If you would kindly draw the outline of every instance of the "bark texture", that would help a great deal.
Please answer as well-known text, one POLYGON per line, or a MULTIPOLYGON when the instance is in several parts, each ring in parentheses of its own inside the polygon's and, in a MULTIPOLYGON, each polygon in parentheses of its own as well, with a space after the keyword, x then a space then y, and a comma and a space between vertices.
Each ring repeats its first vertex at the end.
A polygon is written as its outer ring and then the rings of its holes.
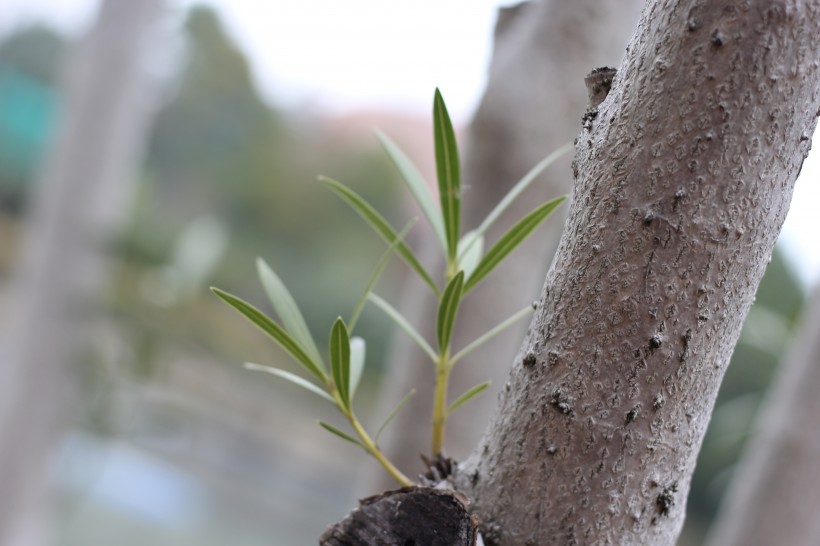
POLYGON ((146 68, 142 54, 146 36, 160 16, 161 0, 105 0, 94 28, 79 46, 69 66, 62 99, 60 120, 27 224, 23 256, 14 280, 13 322, 5 328, 0 361, 0 545, 28 546, 48 543, 49 468, 59 445, 62 429, 79 408, 76 392, 74 362, 79 344, 92 340, 87 328, 92 309, 106 277, 105 248, 127 210, 128 184, 146 126, 146 68))
POLYGON ((820 398, 816 395, 820 387, 820 289, 816 289, 791 352, 784 362, 779 377, 767 402, 762 408, 757 437, 748 446, 735 474, 716 523, 706 543, 710 546, 764 546, 774 544, 787 544, 791 546, 812 546, 820 543, 820 458, 820 444, 816 432, 820 409, 820 398))
MULTIPOLYGON (((517 181, 549 153, 574 139, 587 100, 582 79, 591 66, 620 63, 628 38, 637 21, 643 0, 542 0, 500 9, 486 91, 468 132, 464 148, 464 226, 472 230, 517 181)), ((561 219, 551 219, 538 239, 525 243, 464 302, 454 337, 454 347, 462 347, 537 298, 546 268, 560 239, 561 219)), ((432 368, 428 357, 400 333, 392 356, 385 398, 386 411, 412 387, 418 392, 387 432, 382 443, 389 456, 412 475, 413 470, 422 471, 419 453, 429 450, 431 413, 434 386, 432 368)), ((494 381, 489 391, 450 418, 446 441, 448 455, 465 457, 481 437, 509 368, 508 363, 527 328, 524 322, 485 345, 457 366, 450 383, 451 400, 472 386, 490 379, 494 381)), ((545 172, 488 235, 488 242, 494 241, 514 220, 529 212, 539 203, 568 192, 571 182, 569 155, 545 172)), ((425 284, 415 282, 406 288, 402 310, 414 324, 423 324, 436 314, 436 304, 425 284)), ((378 469, 377 484, 370 484, 370 491, 396 486, 378 469)), ((432 237, 423 244, 425 257, 441 253, 432 237)))
POLYGON ((814 1, 707 2, 700 0, 650 0, 607 99, 588 114, 576 146, 575 181, 568 221, 543 289, 541 303, 513 367, 488 432, 458 476, 459 486, 473 498, 487 544, 516 545, 580 544, 673 545, 682 527, 691 475, 721 379, 788 208, 794 182, 808 152, 820 101, 820 4, 814 1))

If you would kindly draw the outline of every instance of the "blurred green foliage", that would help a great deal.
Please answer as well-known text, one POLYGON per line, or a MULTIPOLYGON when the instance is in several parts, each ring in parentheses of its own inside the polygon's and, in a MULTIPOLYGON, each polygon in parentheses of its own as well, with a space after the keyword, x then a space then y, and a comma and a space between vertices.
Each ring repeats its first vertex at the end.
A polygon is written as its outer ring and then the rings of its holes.
MULTIPOLYGON (((226 471, 233 476, 230 492, 265 498, 251 503, 253 511, 268 505, 266 516, 255 518, 247 536, 281 538, 284 543, 302 543, 306 535, 315 538, 343 505, 353 476, 327 477, 325 452, 312 447, 310 430, 273 443, 267 422, 287 407, 292 408, 290 387, 259 379, 240 367, 245 359, 289 369, 291 363, 275 345, 228 313, 206 287, 217 284, 260 304, 267 300, 255 277, 255 260, 258 255, 274 266, 299 301, 310 329, 321 338, 339 314, 350 314, 386 244, 316 179, 323 172, 345 181, 397 223, 410 219, 397 196, 397 174, 373 137, 348 141, 349 128, 306 108, 283 112, 259 95, 248 61, 210 8, 192 8, 182 27, 182 47, 173 76, 153 83, 160 100, 148 139, 128 225, 111 244, 115 267, 114 286, 107 291, 100 340, 90 340, 77 372, 87 406, 82 429, 71 433, 109 438, 71 464, 83 467, 83 482, 59 517, 69 520, 86 509, 119 512, 93 490, 96 480, 104 480, 105 468, 123 459, 113 449, 111 461, 99 465, 100 451, 125 439, 142 451, 175 462, 177 475, 206 469, 196 480, 205 482, 226 471), (322 481, 329 494, 324 501, 311 500, 315 517, 293 516, 298 508, 291 500, 311 490, 311 481, 322 481), (303 452, 314 452, 322 464, 306 465, 303 452), (181 439, 198 437, 197 453, 181 439), (259 522, 280 532, 259 534, 259 522), (111 342, 115 338, 113 354, 98 347, 111 342), (264 418, 248 421, 248 409, 264 418), (272 491, 281 488, 290 499, 272 491)), ((0 42, 0 125, 9 115, 36 112, 37 139, 22 169, 0 159, 0 216, 3 240, 13 236, 32 187, 49 132, 59 114, 59 73, 71 44, 49 29, 31 26, 0 42), (26 108, 7 100, 17 88, 26 108), (16 88, 6 84, 13 75, 16 88)), ((381 316, 368 310, 362 316, 358 329, 368 337, 368 371, 380 371, 392 329, 381 316)), ((191 541, 197 542, 241 511, 235 508, 191 532, 191 541)), ((19 134, 0 128, 0 156, 22 141, 19 134)), ((390 267, 379 288, 389 295, 395 287, 398 268, 390 267)), ((362 378, 363 411, 366 415, 374 376, 362 378)), ((9 263, 14 241, 0 248, 0 277, 9 263)), ((65 535, 68 544, 89 536, 94 524, 65 535)), ((138 512, 119 515, 146 530, 138 512)), ((210 485, 208 498, 212 500, 227 489, 210 485)), ((120 496, 138 499, 142 491, 133 488, 120 496)), ((287 425, 312 428, 312 419, 287 425)), ((173 534, 165 533, 164 543, 173 543, 173 534)), ((14 152, 8 158, 19 161, 24 155, 14 152)))
MULTIPOLYGON (((384 245, 315 180, 318 173, 329 172, 351 183, 372 202, 389 211, 396 213, 395 174, 372 140, 369 145, 334 141, 323 134, 323 121, 305 112, 284 113, 268 105, 257 92, 247 60, 227 35, 214 12, 205 8, 194 8, 185 25, 187 39, 184 67, 171 86, 170 98, 159 110, 149 144, 147 166, 131 231, 123 246, 130 268, 165 268, 172 261, 174 233, 182 233, 192 221, 203 216, 217 220, 230 242, 209 278, 201 279, 195 297, 177 302, 177 308, 188 307, 196 314, 213 309, 213 297, 200 289, 215 283, 255 301, 265 301, 254 276, 254 259, 258 254, 276 268, 302 305, 308 324, 315 333, 326 332, 336 315, 349 313, 384 245), (343 264, 329 271, 326 264, 343 264), (350 286, 350 291, 338 290, 338 286, 350 286)), ((148 309, 141 326, 171 340, 194 340, 224 355, 236 355, 237 344, 233 332, 245 340, 254 333, 241 334, 239 324, 224 325, 222 317, 212 316, 193 327, 176 328, 173 321, 157 323, 156 311, 148 309), (214 326, 227 335, 213 336, 214 326)), ((362 327, 376 330, 373 339, 385 340, 388 332, 382 322, 366 317, 362 327)), ((377 370, 386 346, 377 344, 370 348, 377 370)), ((139 290, 128 284, 120 296, 139 295, 139 290)), ((140 307, 141 297, 128 301, 126 308, 140 307)))

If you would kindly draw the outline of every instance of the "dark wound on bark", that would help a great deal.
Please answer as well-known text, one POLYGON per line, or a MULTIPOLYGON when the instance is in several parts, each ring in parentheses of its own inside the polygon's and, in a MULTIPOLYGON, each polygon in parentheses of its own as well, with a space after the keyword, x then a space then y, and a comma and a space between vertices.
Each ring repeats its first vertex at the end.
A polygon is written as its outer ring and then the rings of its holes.
POLYGON ((616 73, 616 69, 608 67, 602 67, 592 70, 585 78, 585 82, 588 92, 588 107, 582 117, 582 127, 589 132, 592 128, 593 121, 598 117, 598 107, 607 96, 611 88, 616 73))
POLYGON ((360 506, 342 521, 329 527, 320 538, 320 546, 475 546, 477 538, 478 520, 467 512, 465 498, 452 491, 423 487, 408 487, 366 498, 360 501, 360 506))
POLYGON ((530 352, 523 358, 522 364, 526 367, 531 367, 535 365, 537 361, 536 359, 536 355, 534 353, 530 352))
POLYGON ((612 86, 613 80, 617 71, 615 68, 607 67, 601 67, 593 70, 586 76, 584 81, 588 91, 589 109, 595 108, 602 103, 608 94, 612 86))

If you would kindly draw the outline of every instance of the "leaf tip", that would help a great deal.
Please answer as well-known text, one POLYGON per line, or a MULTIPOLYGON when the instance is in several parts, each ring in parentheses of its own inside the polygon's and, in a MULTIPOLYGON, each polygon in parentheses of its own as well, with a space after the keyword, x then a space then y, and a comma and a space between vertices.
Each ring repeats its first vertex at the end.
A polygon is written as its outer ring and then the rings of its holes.
POLYGON ((262 257, 257 256, 255 261, 258 275, 262 276, 265 271, 271 269, 266 262, 262 257))
POLYGON ((221 289, 217 287, 213 286, 209 287, 209 289, 212 293, 220 297, 223 297, 226 293, 221 289))

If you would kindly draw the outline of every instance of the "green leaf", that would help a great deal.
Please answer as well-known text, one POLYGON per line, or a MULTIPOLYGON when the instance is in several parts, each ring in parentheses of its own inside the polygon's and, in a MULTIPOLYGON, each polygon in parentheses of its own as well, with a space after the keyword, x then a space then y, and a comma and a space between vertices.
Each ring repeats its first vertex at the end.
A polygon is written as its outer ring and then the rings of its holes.
POLYGON ((272 338, 309 372, 323 383, 328 379, 323 365, 312 360, 302 347, 281 327, 266 316, 255 307, 239 298, 212 286, 213 292, 272 338))
POLYGON ((459 236, 460 214, 460 165, 457 145, 452 124, 440 91, 436 89, 434 99, 434 134, 435 152, 440 202, 447 244, 448 262, 454 263, 456 259, 456 253, 459 236))
POLYGON ((366 343, 364 339, 360 337, 351 337, 350 342, 350 399, 353 400, 356 391, 364 370, 366 355, 366 343))
POLYGON ((364 445, 357 439, 353 436, 331 425, 320 420, 316 422, 322 427, 333 434, 364 449, 366 449, 364 445))
POLYGON ((431 359, 435 363, 438 358, 436 354, 430 346, 424 339, 399 312, 384 300, 374 293, 370 293, 367 298, 384 311, 400 327, 408 334, 431 359))
MULTIPOLYGON (((573 149, 573 144, 569 143, 561 147, 551 153, 534 167, 506 194, 475 231, 479 235, 485 235, 488 230, 497 219, 524 190, 547 168, 564 155, 573 149)), ((463 249, 459 248, 459 257, 463 256, 465 252, 470 251, 471 247, 468 245, 463 249)))
POLYGON ((257 269, 260 280, 271 302, 285 329, 315 362, 321 363, 322 359, 313 338, 295 301, 281 280, 262 258, 257 258, 257 269))
POLYGON ((348 410, 350 407, 350 344, 349 334, 342 318, 338 317, 332 328, 330 338, 329 349, 331 364, 331 368, 335 384, 344 405, 348 410))
POLYGON ((412 194, 431 226, 443 249, 447 251, 447 244, 441 211, 436 205, 432 194, 425 180, 417 168, 407 156, 390 138, 380 131, 376 129, 376 135, 382 145, 399 171, 406 185, 412 194))
POLYGON ((468 292, 480 282, 536 228, 565 200, 567 196, 562 196, 545 203, 535 209, 516 224, 493 245, 481 261, 465 285, 464 292, 468 292))
POLYGON ((485 390, 490 386, 491 382, 487 381, 471 388, 456 399, 447 409, 446 415, 449 416, 453 411, 479 394, 485 390))
MULTIPOLYGON (((324 183, 355 210, 386 242, 390 243, 398 239, 396 232, 378 212, 360 196, 342 183, 320 175, 319 179, 324 183)), ((397 244, 397 251, 402 257, 433 290, 438 297, 438 289, 435 283, 409 248, 402 241, 397 244)))
POLYGON ((246 362, 243 366, 249 370, 265 372, 284 379, 309 391, 329 401, 335 405, 336 401, 332 397, 319 387, 303 378, 292 373, 269 366, 246 362))
POLYGON ((467 278, 471 275, 481 260, 483 249, 484 237, 474 230, 467 233, 460 240, 458 246, 458 254, 459 258, 458 265, 459 269, 463 270, 467 278))
POLYGON ((448 350, 450 341, 454 327, 456 315, 459 307, 463 291, 464 283, 464 271, 459 271, 448 283, 443 293, 439 306, 437 318, 437 337, 439 346, 439 350, 443 353, 448 350))
POLYGON ((374 443, 378 444, 379 437, 383 431, 412 397, 416 392, 415 388, 410 390, 398 403, 391 411, 386 418, 378 430, 374 438, 374 443))
POLYGON ((365 289, 359 301, 356 306, 349 322, 349 331, 352 333, 367 300, 367 295, 371 292, 386 266, 390 257, 396 248, 416 222, 415 217, 398 233, 397 238, 392 241, 387 249, 385 250, 377 264, 365 289))
POLYGON ((532 305, 529 305, 513 315, 491 329, 469 344, 453 356, 450 360, 450 364, 453 365, 458 361, 469 353, 494 337, 522 318, 530 315, 533 311, 532 305))

